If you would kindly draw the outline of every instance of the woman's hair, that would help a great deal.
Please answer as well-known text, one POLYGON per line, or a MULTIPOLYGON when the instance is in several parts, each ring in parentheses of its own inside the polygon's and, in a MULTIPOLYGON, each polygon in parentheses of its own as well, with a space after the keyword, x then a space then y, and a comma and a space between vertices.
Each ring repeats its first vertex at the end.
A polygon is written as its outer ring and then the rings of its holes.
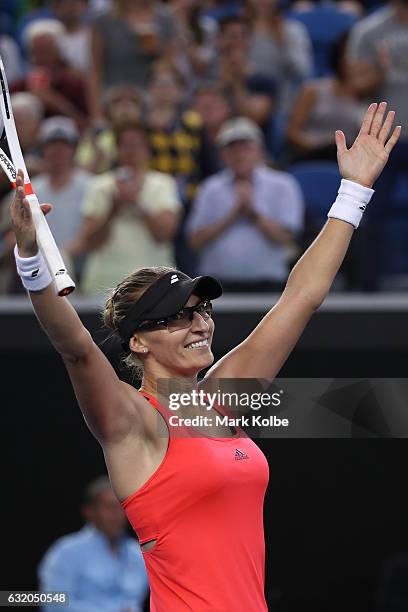
MULTIPOLYGON (((126 316, 132 306, 154 282, 167 273, 176 269, 173 267, 163 266, 150 267, 142 268, 132 273, 117 285, 107 300, 102 315, 104 324, 107 328, 112 330, 113 334, 119 336, 118 329, 121 322, 126 316)), ((141 361, 135 353, 131 352, 122 359, 123 364, 133 372, 135 378, 140 378, 143 373, 143 365, 141 361)))
POLYGON ((349 31, 345 31, 347 32, 342 33, 338 39, 334 43, 330 52, 329 61, 331 70, 337 78, 341 80, 345 78, 344 69, 344 60, 346 56, 348 40, 349 40, 349 31))
POLYGON ((64 25, 58 19, 45 18, 36 20, 29 24, 25 29, 23 35, 23 44, 27 50, 35 37, 46 35, 52 37, 58 46, 65 31, 64 25))

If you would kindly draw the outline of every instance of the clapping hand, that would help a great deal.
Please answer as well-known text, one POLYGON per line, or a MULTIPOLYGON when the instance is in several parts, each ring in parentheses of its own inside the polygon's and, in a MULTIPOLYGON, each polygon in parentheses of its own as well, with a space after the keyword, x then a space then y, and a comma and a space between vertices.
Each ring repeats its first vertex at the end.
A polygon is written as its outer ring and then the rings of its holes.
POLYGON ((114 207, 116 212, 119 212, 130 205, 137 206, 138 199, 144 178, 142 173, 137 174, 126 168, 121 168, 118 172, 116 180, 116 192, 114 200, 114 207))
POLYGON ((336 132, 337 155, 340 172, 343 178, 371 188, 381 173, 388 160, 389 155, 400 137, 401 131, 401 126, 395 127, 389 138, 395 116, 395 111, 389 111, 384 121, 387 103, 383 101, 380 105, 371 104, 366 113, 358 136, 350 149, 347 149, 345 134, 341 131, 336 132))
POLYGON ((255 213, 253 205, 253 188, 251 182, 247 180, 238 180, 235 185, 236 199, 236 215, 242 217, 252 218, 255 213))

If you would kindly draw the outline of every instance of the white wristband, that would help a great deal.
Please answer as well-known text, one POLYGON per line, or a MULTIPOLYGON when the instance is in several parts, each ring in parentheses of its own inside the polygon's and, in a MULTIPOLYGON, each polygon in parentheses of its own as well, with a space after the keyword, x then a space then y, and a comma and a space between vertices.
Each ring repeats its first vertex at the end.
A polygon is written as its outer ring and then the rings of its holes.
POLYGON ((22 281, 23 286, 30 291, 39 291, 49 286, 53 281, 45 261, 40 250, 38 252, 34 257, 23 258, 19 255, 17 245, 15 245, 14 252, 16 263, 17 271, 22 281))
POLYGON ((373 194, 374 190, 349 180, 342 179, 337 198, 328 212, 328 217, 335 218, 345 221, 351 224, 356 228, 359 226, 363 213, 373 194))

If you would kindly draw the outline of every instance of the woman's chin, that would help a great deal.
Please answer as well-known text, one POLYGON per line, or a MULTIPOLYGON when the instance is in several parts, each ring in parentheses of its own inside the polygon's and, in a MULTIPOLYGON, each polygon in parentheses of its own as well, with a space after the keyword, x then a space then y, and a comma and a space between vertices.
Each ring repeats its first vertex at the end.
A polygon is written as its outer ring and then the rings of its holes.
POLYGON ((207 350, 199 349, 188 349, 192 352, 186 356, 185 363, 188 359, 188 363, 190 367, 194 368, 198 371, 210 366, 214 361, 214 356, 210 348, 205 349, 207 350))

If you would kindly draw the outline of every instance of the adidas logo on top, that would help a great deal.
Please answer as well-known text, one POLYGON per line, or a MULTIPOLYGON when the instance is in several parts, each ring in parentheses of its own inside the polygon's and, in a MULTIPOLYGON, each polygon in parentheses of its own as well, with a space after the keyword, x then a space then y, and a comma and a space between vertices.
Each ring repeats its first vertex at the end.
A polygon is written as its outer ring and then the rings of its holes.
POLYGON ((179 281, 179 276, 178 278, 177 274, 174 274, 171 276, 170 283, 173 284, 179 281))
POLYGON ((250 457, 245 453, 243 452, 238 449, 236 449, 235 456, 235 460, 240 460, 247 459, 250 457))

